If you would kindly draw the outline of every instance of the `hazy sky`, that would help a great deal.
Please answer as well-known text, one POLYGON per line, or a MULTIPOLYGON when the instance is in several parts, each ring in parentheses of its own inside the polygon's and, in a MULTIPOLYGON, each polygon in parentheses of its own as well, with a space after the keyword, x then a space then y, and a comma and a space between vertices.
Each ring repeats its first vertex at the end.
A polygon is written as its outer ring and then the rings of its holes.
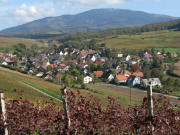
POLYGON ((31 21, 49 16, 59 16, 63 14, 74 14, 92 9, 101 8, 110 8, 127 9, 145 11, 150 13, 154 13, 163 14, 179 17, 180 17, 180 11, 179 7, 180 3, 180 0, 0 0, 0 30, 10 27, 18 25, 31 21))

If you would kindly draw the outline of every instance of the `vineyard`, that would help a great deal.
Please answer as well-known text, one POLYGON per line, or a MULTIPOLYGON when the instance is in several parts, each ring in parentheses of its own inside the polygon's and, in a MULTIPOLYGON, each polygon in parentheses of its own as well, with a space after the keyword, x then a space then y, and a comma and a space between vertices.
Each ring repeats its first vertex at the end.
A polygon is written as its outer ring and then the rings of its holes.
POLYGON ((60 108, 56 105, 52 103, 47 105, 42 106, 33 104, 30 100, 6 100, 6 114, 5 118, 1 113, 0 120, 0 135, 4 135, 5 128, 7 129, 9 135, 75 135, 109 135, 132 134, 130 135, 138 134, 143 135, 154 134, 161 135, 168 134, 172 134, 176 135, 180 134, 180 110, 178 106, 172 106, 169 102, 165 97, 160 97, 157 99, 153 98, 154 114, 151 118, 148 113, 148 105, 147 98, 144 98, 143 102, 139 105, 126 107, 127 109, 122 108, 111 96, 107 97, 108 101, 108 105, 105 107, 98 103, 98 101, 92 96, 88 98, 81 96, 79 91, 73 93, 71 90, 67 90, 61 89, 62 94, 63 104, 64 108, 60 108))

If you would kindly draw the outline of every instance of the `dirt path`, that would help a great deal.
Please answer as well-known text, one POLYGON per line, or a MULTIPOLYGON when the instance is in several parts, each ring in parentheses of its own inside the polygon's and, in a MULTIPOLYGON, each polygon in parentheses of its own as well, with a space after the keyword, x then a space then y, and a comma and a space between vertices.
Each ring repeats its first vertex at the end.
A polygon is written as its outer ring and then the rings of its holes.
POLYGON ((39 92, 47 96, 60 102, 63 102, 61 100, 50 95, 32 86, 27 84, 20 81, 19 82, 26 86, 31 88, 38 92, 39 92))

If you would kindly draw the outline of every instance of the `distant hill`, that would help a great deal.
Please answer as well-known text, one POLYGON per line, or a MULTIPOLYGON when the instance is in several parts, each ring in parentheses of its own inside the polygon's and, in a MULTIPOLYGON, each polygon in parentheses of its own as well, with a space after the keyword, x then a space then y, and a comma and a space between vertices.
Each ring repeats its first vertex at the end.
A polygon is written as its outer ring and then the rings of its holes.
MULTIPOLYGON (((94 33, 95 32, 84 32, 69 34, 59 36, 55 36, 52 40, 56 40, 60 42, 58 43, 63 43, 65 47, 70 47, 85 48, 95 42, 98 45, 102 45, 108 48, 123 49, 123 48, 130 49, 134 49, 145 48, 150 47, 148 48, 157 47, 168 47, 179 48, 180 46, 180 19, 176 20, 174 20, 166 22, 156 23, 146 25, 138 27, 129 27, 119 28, 109 29, 94 33)), ((176 49, 177 53, 180 49, 176 49)))
POLYGON ((167 21, 176 19, 178 18, 164 15, 146 13, 146 12, 128 10, 120 9, 95 9, 93 10, 87 11, 79 14, 73 15, 66 15, 55 17, 49 17, 31 22, 15 27, 9 28, 4 30, 0 32, 0 34, 38 34, 42 33, 47 34, 53 34, 51 33, 59 34, 77 32, 95 32, 111 28, 123 27, 142 26, 142 25, 154 23, 167 21))

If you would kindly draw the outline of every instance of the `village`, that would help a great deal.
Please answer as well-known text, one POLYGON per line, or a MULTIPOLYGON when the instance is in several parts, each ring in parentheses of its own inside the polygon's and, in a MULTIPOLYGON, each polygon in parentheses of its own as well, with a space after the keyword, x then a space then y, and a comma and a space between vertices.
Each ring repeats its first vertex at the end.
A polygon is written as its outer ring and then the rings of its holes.
POLYGON ((103 54, 103 50, 99 52, 91 49, 85 50, 81 50, 73 48, 57 48, 53 49, 49 49, 37 50, 35 55, 27 56, 19 56, 15 54, 9 53, 0 53, 0 65, 4 67, 19 71, 20 72, 33 75, 51 82, 60 83, 63 81, 66 85, 70 87, 75 87, 78 83, 80 86, 80 88, 84 88, 86 84, 91 83, 97 83, 102 82, 131 87, 146 88, 150 84, 158 89, 164 87, 161 81, 163 76, 166 72, 167 66, 161 61, 164 59, 173 58, 177 58, 179 54, 173 53, 166 53, 159 51, 148 52, 147 50, 141 51, 135 55, 129 55, 131 54, 120 52, 122 51, 113 52, 114 56, 105 57, 101 54, 103 54))

